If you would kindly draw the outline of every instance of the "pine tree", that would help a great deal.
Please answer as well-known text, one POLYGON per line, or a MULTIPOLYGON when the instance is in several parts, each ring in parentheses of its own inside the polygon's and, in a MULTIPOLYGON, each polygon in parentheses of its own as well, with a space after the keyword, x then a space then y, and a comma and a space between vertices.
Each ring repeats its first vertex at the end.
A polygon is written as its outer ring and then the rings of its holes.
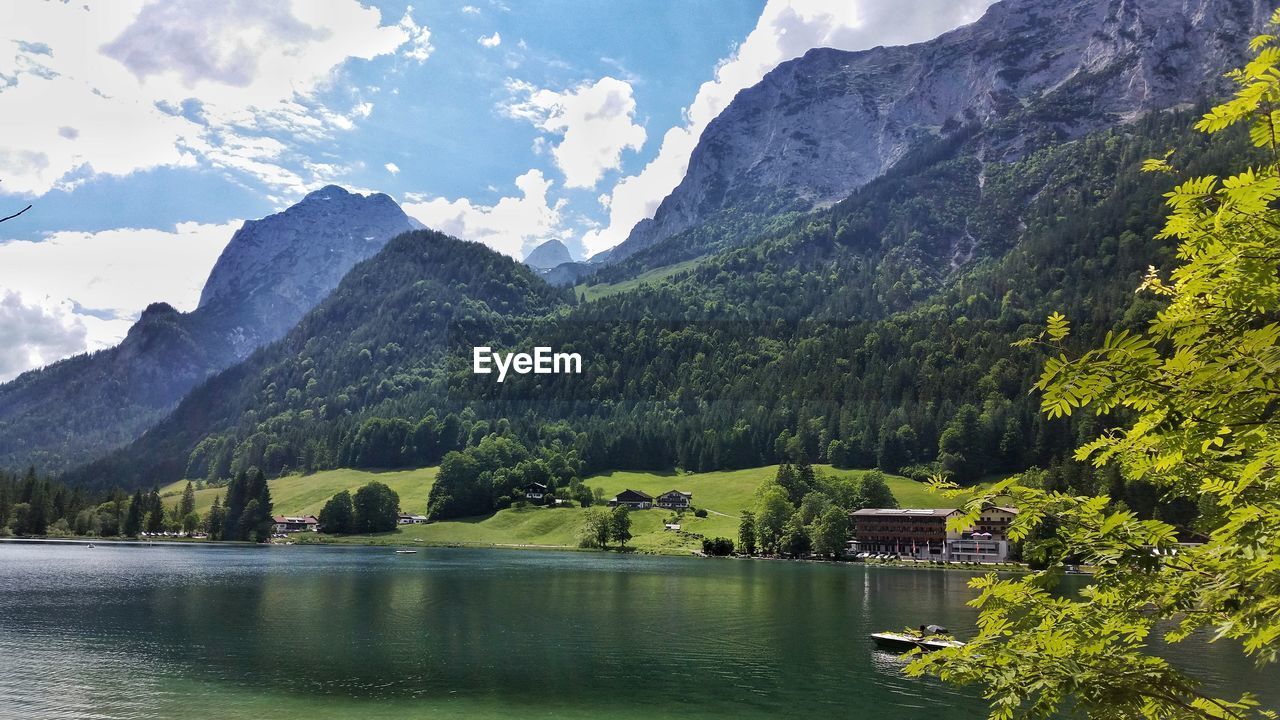
POLYGON ((127 537, 136 538, 142 530, 144 518, 144 499, 141 489, 138 489, 133 496, 127 511, 121 533, 127 537))
POLYGON ((189 481, 185 487, 179 506, 178 516, 183 519, 195 511, 195 495, 193 483, 189 481))
POLYGON ((269 541, 271 532, 273 505, 267 480, 265 474, 259 468, 252 468, 247 475, 247 486, 245 490, 245 496, 248 500, 240 520, 240 540, 256 539, 259 543, 269 541))
MULTIPOLYGON (((242 540, 242 516, 247 500, 246 493, 247 473, 243 470, 229 481, 224 508, 224 518, 221 538, 227 540, 242 540)), ((248 529, 244 528, 246 534, 248 529)))
POLYGON ((225 528, 226 514, 221 501, 221 495, 216 495, 205 522, 205 527, 210 539, 215 540, 222 539, 225 528))
POLYGON ((154 534, 163 532, 165 528, 165 509, 157 488, 153 488, 151 492, 146 496, 146 516, 145 527, 147 532, 154 534))

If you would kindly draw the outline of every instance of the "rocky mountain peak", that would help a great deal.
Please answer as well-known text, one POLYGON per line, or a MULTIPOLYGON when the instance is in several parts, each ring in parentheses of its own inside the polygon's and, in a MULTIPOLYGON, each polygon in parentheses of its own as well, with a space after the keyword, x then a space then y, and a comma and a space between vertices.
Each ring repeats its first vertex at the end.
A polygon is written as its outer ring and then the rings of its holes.
POLYGON ((338 284, 342 277, 357 263, 374 255, 391 238, 416 226, 392 199, 384 194, 360 195, 331 184, 308 194, 298 204, 260 220, 248 221, 235 233, 212 270, 200 296, 200 312, 237 315, 255 342, 277 338, 338 284))
POLYGON ((560 241, 556 239, 551 239, 537 246, 526 255, 523 262, 529 267, 539 270, 548 270, 565 263, 572 262, 572 258, 566 246, 560 241))
POLYGON ((1039 132, 1067 138, 1134 119, 1146 113, 1202 100, 1222 84, 1222 70, 1238 64, 1250 35, 1261 28, 1271 9, 1265 0, 1001 0, 978 20, 925 43, 852 52, 818 48, 769 72, 758 84, 741 92, 705 130, 691 157, 685 177, 649 220, 642 221, 607 257, 613 262, 688 229, 724 210, 769 214, 785 210, 807 210, 830 205, 891 168, 914 148, 965 128, 990 129, 996 122, 1017 123, 1003 138, 991 133, 991 159, 1006 157, 1039 132))

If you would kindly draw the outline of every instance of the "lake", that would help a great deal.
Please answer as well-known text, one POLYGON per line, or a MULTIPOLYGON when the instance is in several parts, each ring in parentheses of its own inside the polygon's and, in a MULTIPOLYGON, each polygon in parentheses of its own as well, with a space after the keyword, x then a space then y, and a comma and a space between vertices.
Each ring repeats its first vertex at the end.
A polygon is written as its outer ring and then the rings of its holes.
MULTIPOLYGON (((79 545, 0 542, 0 717, 7 718, 455 718, 868 718, 982 718, 986 713, 973 693, 901 675, 901 659, 872 650, 866 633, 930 622, 951 626, 962 635, 973 625, 965 572, 837 565, 530 551, 425 548, 415 555, 396 555, 386 548, 79 545)), ((1214 684, 1257 690, 1267 684, 1226 645, 1177 650, 1214 684)))

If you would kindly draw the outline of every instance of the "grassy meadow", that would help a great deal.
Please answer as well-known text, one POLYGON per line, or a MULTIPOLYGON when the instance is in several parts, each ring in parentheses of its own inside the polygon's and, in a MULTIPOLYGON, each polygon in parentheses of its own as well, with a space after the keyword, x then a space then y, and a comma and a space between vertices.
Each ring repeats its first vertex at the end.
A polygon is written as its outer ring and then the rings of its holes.
MULTIPOLYGON (((645 552, 682 553, 701 548, 697 536, 737 538, 738 513, 753 506, 757 486, 776 475, 777 465, 740 470, 696 473, 615 471, 587 477, 583 482, 610 497, 629 487, 655 496, 672 488, 693 493, 693 506, 709 511, 705 519, 687 513, 680 519, 681 533, 666 531, 662 527, 674 514, 660 509, 632 512, 632 547, 645 552)), ((585 509, 528 507, 506 509, 492 515, 397 528, 396 532, 374 536, 333 537, 302 534, 293 536, 294 542, 326 542, 397 545, 415 544, 575 548, 585 519, 585 509)), ((436 468, 395 471, 332 470, 306 475, 291 475, 269 481, 277 514, 317 514, 327 499, 342 489, 353 491, 373 479, 385 483, 400 495, 404 511, 424 512, 436 468)), ((886 476, 887 483, 902 507, 950 507, 956 502, 929 492, 923 484, 899 476, 886 476)), ((196 492, 197 512, 206 513, 215 495, 225 493, 225 488, 207 488, 196 492)), ((167 504, 178 503, 186 481, 166 485, 161 494, 167 504)), ((867 470, 839 470, 819 465, 822 471, 844 477, 861 477, 867 470)))
MULTIPOLYGON (((408 512, 425 513, 428 494, 435 478, 437 467, 410 470, 378 471, 346 469, 323 471, 307 475, 289 475, 269 481, 275 513, 293 515, 317 514, 329 498, 343 490, 354 492, 359 487, 376 480, 387 485, 400 495, 402 509, 408 512)), ((216 496, 225 496, 226 487, 207 487, 196 491, 196 509, 202 516, 208 512, 216 496)), ((187 481, 179 481, 161 488, 161 496, 166 505, 176 505, 180 500, 187 481)))
POLYGON ((589 302, 618 293, 631 291, 645 284, 657 284, 684 271, 693 269, 702 262, 705 258, 697 258, 647 271, 627 280, 616 283, 609 283, 592 285, 580 284, 574 288, 575 293, 589 302))

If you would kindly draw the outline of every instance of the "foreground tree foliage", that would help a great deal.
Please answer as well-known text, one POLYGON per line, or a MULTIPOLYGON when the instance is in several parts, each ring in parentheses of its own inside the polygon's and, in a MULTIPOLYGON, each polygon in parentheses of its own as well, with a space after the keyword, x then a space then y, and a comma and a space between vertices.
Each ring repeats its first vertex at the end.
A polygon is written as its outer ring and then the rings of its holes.
MULTIPOLYGON (((1208 135, 1245 123, 1252 141, 1274 160, 1225 178, 1211 176, 1188 179, 1166 195, 1170 213, 1161 238, 1177 241, 1179 263, 1166 282, 1153 268, 1139 288, 1168 302, 1145 332, 1108 334, 1101 347, 1072 358, 1062 348, 1071 332, 1066 318, 1055 313, 1043 334, 1024 343, 1053 348, 1038 385, 1049 418, 1082 410, 1127 421, 1077 450, 1076 459, 1119 468, 1126 481, 1149 483, 1171 498, 1200 504, 1195 528, 1139 518, 1112 498, 1044 491, 1016 478, 992 487, 987 495, 968 504, 956 527, 971 523, 986 505, 1011 501, 1022 510, 1010 529, 1013 539, 1025 539, 1052 523, 1060 541, 1046 570, 1016 579, 978 578, 979 634, 968 645, 916 658, 908 671, 982 687, 994 718, 1075 713, 1094 718, 1275 718, 1250 695, 1223 699, 1155 654, 1151 642, 1233 641, 1261 665, 1275 662, 1280 643, 1280 423, 1276 411, 1280 396, 1280 209, 1280 110, 1280 39, 1268 34, 1254 40, 1255 60, 1230 75, 1240 86, 1235 98, 1207 113, 1195 127, 1208 135), (1054 592, 1063 562, 1074 556, 1097 568, 1093 583, 1076 596, 1054 592), (1178 545, 1192 531, 1208 537, 1203 544, 1178 545)), ((1147 162, 1149 172, 1173 172, 1168 157, 1147 162)), ((1280 10, 1270 20, 1280 25, 1280 10)))

